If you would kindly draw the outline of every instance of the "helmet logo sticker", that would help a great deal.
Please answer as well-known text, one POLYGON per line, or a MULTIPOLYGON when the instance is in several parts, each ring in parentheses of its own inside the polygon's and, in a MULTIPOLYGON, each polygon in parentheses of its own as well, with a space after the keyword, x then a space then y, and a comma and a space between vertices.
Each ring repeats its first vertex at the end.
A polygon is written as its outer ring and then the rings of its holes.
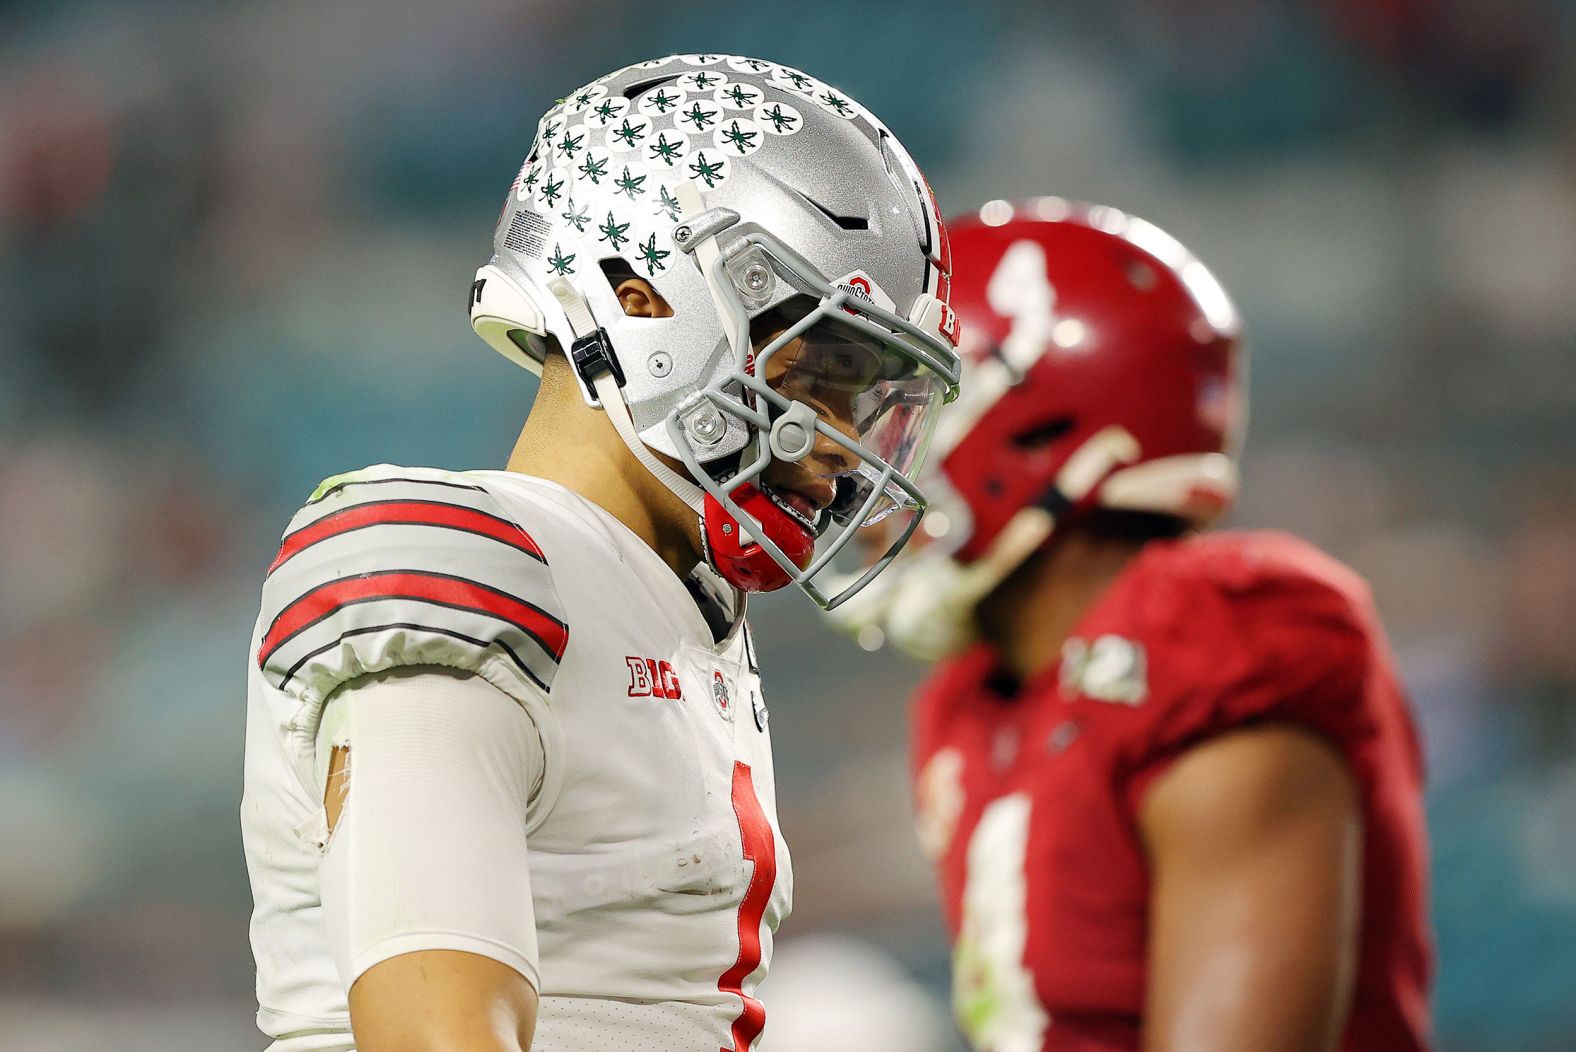
POLYGON ((565 101, 565 111, 569 113, 580 113, 590 108, 608 94, 608 90, 605 86, 594 84, 586 87, 575 93, 565 101))
POLYGON ((649 177, 643 166, 636 163, 622 165, 620 173, 614 182, 616 188, 615 193, 626 196, 632 201, 646 193, 645 185, 649 177))
POLYGON ((534 195, 541 178, 541 166, 536 163, 530 163, 522 170, 522 174, 518 181, 518 186, 516 190, 516 199, 522 201, 534 195))
POLYGON ((565 129, 558 141, 553 147, 557 152, 561 153, 566 161, 573 161, 578 153, 587 146, 588 131, 584 125, 575 125, 565 129))
POLYGON ((760 130, 751 121, 731 118, 715 130, 713 134, 714 145, 723 152, 731 155, 746 156, 762 146, 760 130))
POLYGON ((717 152, 704 150, 697 150, 687 168, 694 180, 704 183, 707 189, 713 189, 725 182, 730 174, 730 163, 727 157, 717 152))
POLYGON ((637 104, 638 113, 648 116, 662 116, 674 111, 684 104, 687 95, 684 91, 674 86, 662 86, 653 89, 642 95, 637 104))
POLYGON ((764 93, 759 89, 741 82, 735 82, 718 89, 713 96, 717 103, 731 109, 750 110, 759 105, 764 99, 764 93))
POLYGON ((777 67, 771 74, 773 80, 786 89, 808 98, 820 87, 819 82, 800 71, 785 67, 777 67))
POLYGON ((760 59, 738 56, 729 56, 725 65, 737 72, 748 73, 758 76, 762 76, 770 74, 774 67, 772 63, 760 59))
POLYGON ((798 110, 789 104, 777 102, 757 106, 753 116, 756 124, 769 134, 785 136, 791 136, 799 131, 803 123, 802 116, 798 110))
POLYGON ((658 235, 652 232, 638 247, 637 256, 638 260, 648 277, 654 277, 668 269, 669 265, 666 261, 672 254, 672 250, 657 248, 658 235))
POLYGON ((686 126, 693 132, 703 132, 716 123, 721 111, 711 107, 699 100, 694 100, 685 110, 681 111, 677 119, 679 125, 686 126))
POLYGON ((675 195, 669 189, 666 184, 659 186, 659 196, 654 207, 654 214, 665 217, 672 222, 678 222, 682 209, 675 195))
POLYGON ((711 65, 716 63, 721 60, 724 56, 717 54, 703 53, 682 56, 683 61, 689 65, 711 65))
POLYGON ((1055 309, 1057 294, 1049 280, 1045 250, 1039 243, 1030 239, 1020 239, 1012 243, 1002 255, 985 287, 987 301, 993 311, 1011 321, 1011 326, 998 351, 1001 360, 1020 376, 1033 366, 1048 349, 1048 339, 1056 323, 1055 309))
POLYGON ((627 221, 619 224, 613 212, 609 210, 605 221, 597 227, 600 234, 598 241, 608 243, 614 252, 622 252, 623 245, 631 239, 627 233, 631 223, 627 221))
POLYGON ((625 116, 616 124, 609 127, 606 138, 607 147, 616 152, 626 152, 637 148, 650 134, 652 123, 649 117, 638 115, 625 116))
POLYGON ((553 252, 547 261, 547 268, 550 275, 555 276, 566 276, 575 274, 573 264, 577 255, 573 253, 566 254, 559 243, 555 242, 553 252))
POLYGON ((556 206, 563 194, 570 177, 568 171, 562 168, 555 168, 544 176, 538 189, 537 198, 541 204, 543 210, 549 210, 556 206))
POLYGON ((694 92, 707 93, 726 84, 726 79, 720 74, 703 70, 684 74, 677 78, 678 86, 688 92, 694 92))
POLYGON ((578 179, 587 181, 594 185, 599 185, 609 174, 610 156, 605 154, 600 155, 588 149, 582 162, 576 169, 578 179))
POLYGON ((585 118, 587 124, 605 128, 625 115, 628 111, 630 105, 628 99, 618 98, 602 98, 586 111, 585 118))
POLYGON ((560 213, 560 217, 579 234, 584 234, 590 221, 589 206, 577 206, 572 196, 567 202, 566 211, 560 213))
POLYGON ((657 133, 656 137, 645 145, 645 154, 648 161, 662 164, 669 168, 676 168, 688 154, 689 144, 687 137, 678 132, 661 131, 657 133))
POLYGON ((851 103, 836 92, 829 89, 825 89, 816 93, 815 100, 820 107, 825 110, 845 119, 852 119, 858 114, 851 103))

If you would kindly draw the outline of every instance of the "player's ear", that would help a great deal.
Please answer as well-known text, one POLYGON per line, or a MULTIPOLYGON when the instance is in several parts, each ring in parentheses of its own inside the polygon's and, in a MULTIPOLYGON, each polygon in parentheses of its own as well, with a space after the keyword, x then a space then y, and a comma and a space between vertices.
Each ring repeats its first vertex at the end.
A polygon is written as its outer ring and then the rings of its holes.
POLYGON ((667 318, 673 315, 672 309, 666 301, 648 281, 638 277, 628 277, 619 283, 614 291, 626 315, 634 317, 667 318))

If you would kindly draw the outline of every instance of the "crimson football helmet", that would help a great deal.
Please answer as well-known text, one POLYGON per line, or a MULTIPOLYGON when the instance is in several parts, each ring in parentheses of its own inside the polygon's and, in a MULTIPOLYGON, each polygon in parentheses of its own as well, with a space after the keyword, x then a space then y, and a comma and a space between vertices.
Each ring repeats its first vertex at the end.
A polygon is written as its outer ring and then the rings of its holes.
POLYGON ((895 562, 877 585, 838 612, 838 620, 872 648, 887 639, 920 656, 935 658, 957 651, 971 637, 973 606, 1064 525, 1095 508, 1148 512, 1178 518, 1195 527, 1206 526, 1229 507, 1237 490, 1237 457, 1245 422, 1244 375, 1237 310, 1209 268, 1173 238, 1148 222, 1113 209, 1047 197, 1014 203, 996 201, 949 224, 955 264, 952 303, 959 316, 965 365, 963 393, 940 422, 925 486, 933 498, 931 515, 921 527, 929 542, 895 562))

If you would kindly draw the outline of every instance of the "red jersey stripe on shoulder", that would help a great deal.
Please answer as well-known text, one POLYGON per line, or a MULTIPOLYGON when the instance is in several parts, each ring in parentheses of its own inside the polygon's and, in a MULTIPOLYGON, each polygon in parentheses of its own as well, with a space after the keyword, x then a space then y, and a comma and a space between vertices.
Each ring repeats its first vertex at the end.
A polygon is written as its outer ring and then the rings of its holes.
POLYGON ((545 564, 545 557, 533 538, 514 522, 482 511, 438 501, 416 500, 393 500, 359 504, 330 514, 286 536, 268 573, 272 573, 294 556, 315 544, 351 531, 382 525, 423 525, 457 530, 489 538, 511 546, 545 564))
POLYGON ((754 869, 738 912, 739 954, 733 966, 719 978, 719 991, 741 997, 742 1010, 731 1028, 732 1048, 723 1048, 719 1052, 747 1052, 764 1029, 766 1014, 762 1002, 743 993, 743 981, 760 966, 762 955, 761 927, 776 879, 775 839, 770 821, 764 812, 754 789, 751 767, 736 760, 734 767, 731 797, 740 829, 744 859, 754 862, 754 869))
POLYGON ((567 625, 524 600, 466 579, 416 570, 396 570, 341 579, 319 586, 289 604, 273 621, 259 648, 258 663, 263 667, 277 650, 292 637, 349 604, 391 599, 406 599, 431 602, 490 615, 507 622, 538 641, 554 660, 560 660, 568 642, 567 625))

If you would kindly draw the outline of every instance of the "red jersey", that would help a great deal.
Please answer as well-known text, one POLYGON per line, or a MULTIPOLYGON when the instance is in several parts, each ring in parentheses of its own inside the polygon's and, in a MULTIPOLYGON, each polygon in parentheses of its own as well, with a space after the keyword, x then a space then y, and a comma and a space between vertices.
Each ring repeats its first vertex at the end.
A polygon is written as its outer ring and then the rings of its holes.
POLYGON ((1313 729, 1340 750, 1360 787, 1365 827, 1361 945, 1353 1002, 1341 1047, 1346 1052, 1412 1052, 1426 1048, 1431 950, 1426 918, 1426 859, 1420 751, 1406 701, 1363 580, 1298 538, 1272 533, 1217 533, 1147 544, 1073 630, 1056 665, 1024 684, 1012 684, 984 645, 941 665, 922 688, 915 703, 913 768, 920 838, 936 864, 954 951, 954 999, 960 1024, 977 1048, 998 1052, 1113 1052, 1140 1048, 1150 885, 1136 817, 1146 789, 1180 754, 1214 736, 1256 722, 1290 722, 1313 729))

